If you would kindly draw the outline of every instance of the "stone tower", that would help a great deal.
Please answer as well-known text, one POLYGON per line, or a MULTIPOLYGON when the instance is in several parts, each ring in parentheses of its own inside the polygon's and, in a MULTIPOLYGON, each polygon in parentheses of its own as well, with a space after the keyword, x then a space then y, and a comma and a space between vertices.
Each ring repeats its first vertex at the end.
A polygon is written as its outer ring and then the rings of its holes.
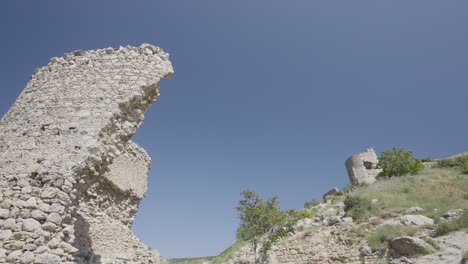
POLYGON ((124 47, 72 52, 51 59, 48 65, 37 70, 11 109, 0 121, 0 262, 45 264, 66 263, 160 263, 160 256, 135 237, 130 229, 140 202, 146 190, 146 181, 151 161, 146 152, 129 140, 144 119, 144 113, 159 95, 159 80, 172 76, 173 70, 168 55, 159 48, 148 44, 144 44, 139 47, 124 47))
POLYGON ((365 152, 358 153, 353 155, 346 160, 345 164, 350 182, 350 183, 354 185, 358 185, 362 183, 366 183, 368 184, 372 183, 376 180, 375 177, 382 171, 377 168, 378 159, 376 154, 372 148, 368 148, 365 152))

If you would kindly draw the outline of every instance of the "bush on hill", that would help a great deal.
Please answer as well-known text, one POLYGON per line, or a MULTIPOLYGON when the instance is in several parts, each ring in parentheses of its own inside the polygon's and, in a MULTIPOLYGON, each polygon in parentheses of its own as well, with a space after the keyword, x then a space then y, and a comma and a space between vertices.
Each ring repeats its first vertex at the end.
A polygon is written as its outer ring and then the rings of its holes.
POLYGON ((405 177, 393 177, 385 181, 379 181, 371 185, 364 187, 357 187, 349 193, 346 203, 347 215, 351 216, 357 220, 371 216, 382 217, 387 217, 403 213, 407 208, 414 207, 420 207, 424 209, 420 214, 427 216, 436 220, 449 210, 458 209, 468 209, 468 204, 466 199, 468 187, 468 175, 460 173, 459 169, 451 168, 427 168, 418 175, 409 175, 405 177), (369 205, 369 201, 375 199, 379 202, 369 205))
POLYGON ((461 169, 462 173, 467 174, 468 174, 468 154, 465 153, 454 157, 438 160, 435 166, 441 168, 449 168, 456 167, 460 169, 461 169))
POLYGON ((348 196, 344 201, 345 208, 343 209, 346 211, 346 215, 351 217, 355 220, 363 220, 370 216, 371 215, 372 203, 370 198, 361 196, 348 196))
POLYGON ((421 161, 413 156, 413 154, 411 150, 406 151, 402 148, 398 149, 394 148, 391 150, 387 150, 382 152, 379 160, 378 167, 382 168, 381 176, 391 177, 394 176, 401 176, 407 174, 416 174, 421 171, 424 167, 421 161))
POLYGON ((451 221, 439 223, 436 229, 436 235, 440 236, 455 231, 464 229, 468 229, 468 209, 465 209, 464 213, 462 215, 455 219, 451 221))
POLYGON ((255 263, 257 263, 257 252, 260 252, 260 257, 266 254, 268 250, 272 247, 273 243, 279 239, 286 236, 293 231, 293 221, 291 221, 291 215, 284 211, 280 210, 278 206, 279 200, 277 196, 274 196, 265 201, 256 193, 250 190, 245 190, 241 193, 244 198, 238 202, 236 209, 239 213, 239 217, 241 222, 237 232, 238 239, 248 241, 253 247, 255 263))
POLYGON ((388 244, 391 240, 400 236, 408 235, 411 236, 415 234, 417 230, 417 228, 409 226, 397 225, 383 225, 375 230, 367 239, 368 245, 372 248, 376 250, 382 250, 387 248, 388 244))

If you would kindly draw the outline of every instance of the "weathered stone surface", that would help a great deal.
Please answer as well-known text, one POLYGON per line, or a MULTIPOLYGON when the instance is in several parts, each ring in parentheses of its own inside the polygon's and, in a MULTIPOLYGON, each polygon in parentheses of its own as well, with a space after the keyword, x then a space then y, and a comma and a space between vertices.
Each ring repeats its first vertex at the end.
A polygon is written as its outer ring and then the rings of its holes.
POLYGON ((172 76, 173 70, 167 54, 157 47, 147 44, 137 47, 124 47, 72 52, 52 59, 48 65, 37 70, 11 109, 0 121, 0 222, 0 229, 3 239, 16 240, 8 243, 0 243, 0 249, 10 260, 30 264, 32 257, 35 264, 72 263, 119 263, 158 263, 162 260, 156 251, 151 250, 132 234, 131 226, 139 204, 146 190, 146 180, 151 161, 146 152, 129 140, 143 121, 145 110, 155 101, 159 94, 159 80, 172 76), (16 249, 21 246, 21 257, 16 249))
POLYGON ((371 147, 364 152, 353 155, 346 160, 345 164, 350 182, 354 185, 358 185, 364 183, 369 184, 375 182, 375 177, 382 171, 377 168, 378 160, 377 156, 371 147))
POLYGON ((459 216, 459 215, 463 214, 464 210, 465 209, 453 209, 455 210, 451 210, 446 213, 442 216, 443 218, 447 219, 459 216))
POLYGON ((22 225, 22 229, 25 231, 32 232, 37 231, 41 229, 41 226, 40 222, 34 219, 24 219, 22 225))
POLYGON ((33 208, 31 209, 37 208, 37 202, 35 198, 33 197, 30 198, 26 201, 24 203, 24 207, 29 208, 33 208))
POLYGON ((413 262, 416 264, 447 264, 458 263, 462 264, 464 253, 468 251, 468 233, 464 231, 459 231, 443 236, 432 239, 437 243, 440 248, 437 252, 429 255, 419 257, 413 262))
POLYGON ((0 241, 2 241, 9 240, 13 235, 12 231, 10 230, 0 230, 0 241))
POLYGON ((9 217, 10 211, 7 209, 1 209, 0 207, 0 219, 5 219, 9 217))
POLYGON ((61 224, 62 220, 62 217, 57 213, 52 213, 48 215, 46 221, 49 222, 56 224, 61 224))
POLYGON ((366 243, 360 248, 360 253, 365 256, 371 255, 373 252, 372 248, 366 243))
POLYGON ((418 225, 416 226, 425 225, 432 225, 434 224, 434 220, 425 216, 421 215, 405 215, 400 218, 401 222, 405 225, 418 225))
POLYGON ((22 255, 23 254, 21 250, 16 250, 12 251, 9 255, 8 253, 7 260, 7 261, 13 263, 20 259, 22 255))
POLYGON ((144 193, 147 191, 147 177, 151 163, 151 159, 145 151, 133 143, 128 143, 127 152, 121 155, 119 155, 109 167, 109 171, 104 174, 106 178, 120 189, 124 191, 128 191, 139 198, 143 198, 144 193), (133 175, 132 181, 128 181, 128 175, 133 175))
POLYGON ((406 213, 410 214, 414 214, 415 213, 424 211, 424 209, 420 207, 411 207, 407 209, 406 208, 406 213))
POLYGON ((324 201, 326 201, 328 196, 331 196, 336 194, 340 192, 338 188, 336 187, 334 187, 334 188, 328 191, 324 194, 322 198, 323 198, 324 201))
POLYGON ((343 217, 341 220, 341 221, 343 225, 347 225, 353 223, 353 221, 352 217, 343 217))
POLYGON ((407 236, 404 236, 393 239, 390 243, 392 248, 399 254, 405 256, 412 256, 422 254, 426 254, 430 253, 434 251, 433 247, 421 239, 419 238, 407 236))
POLYGON ((43 212, 39 210, 35 210, 31 212, 32 219, 33 218, 37 220, 43 220, 47 218, 47 215, 43 212))
POLYGON ((59 256, 52 254, 48 253, 44 253, 36 256, 34 262, 36 264, 59 264, 61 263, 61 259, 59 256))
POLYGON ((323 220, 323 224, 327 226, 332 225, 334 225, 341 222, 341 218, 338 216, 332 216, 323 220))
POLYGON ((30 251, 27 251, 22 254, 21 259, 22 263, 27 264, 34 263, 34 257, 35 259, 34 253, 30 251))
POLYGON ((377 226, 379 227, 387 225, 402 225, 402 223, 400 219, 388 219, 384 221, 377 226))
POLYGON ((319 214, 319 217, 322 219, 328 218, 333 216, 337 215, 338 211, 334 208, 330 208, 326 210, 319 214))

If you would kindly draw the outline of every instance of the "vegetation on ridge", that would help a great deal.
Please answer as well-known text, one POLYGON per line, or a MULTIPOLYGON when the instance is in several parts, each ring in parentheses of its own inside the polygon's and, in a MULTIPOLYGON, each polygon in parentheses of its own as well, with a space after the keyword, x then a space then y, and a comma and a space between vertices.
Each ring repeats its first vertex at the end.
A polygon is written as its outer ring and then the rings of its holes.
POLYGON ((223 264, 235 254, 241 248, 247 244, 247 242, 241 240, 239 241, 238 241, 233 245, 225 250, 220 254, 212 258, 211 261, 212 264, 223 264))
POLYGON ((464 174, 468 174, 468 153, 462 153, 464 154, 456 155, 456 156, 444 159, 438 160, 435 166, 441 168, 459 168, 464 174))
POLYGON ((256 193, 250 190, 245 190, 241 193, 244 198, 240 200, 236 208, 239 213, 240 225, 237 231, 237 237, 241 240, 248 241, 252 246, 254 254, 254 260, 256 264, 258 260, 257 253, 258 251, 261 257, 266 254, 268 250, 272 247, 273 243, 279 239, 286 236, 293 231, 293 223, 289 213, 279 209, 278 204, 279 201, 277 196, 274 196, 265 201, 256 193))
POLYGON ((384 225, 376 229, 373 233, 372 231, 367 240, 369 246, 374 249, 379 250, 384 249, 388 247, 388 243, 393 239, 398 237, 407 235, 412 236, 417 232, 417 228, 412 226, 394 225, 384 225))
POLYGON ((419 174, 413 175, 407 175, 403 177, 394 177, 384 180, 380 180, 370 185, 364 185, 350 190, 345 201, 346 213, 357 221, 364 220, 372 216, 384 218, 402 213, 408 208, 413 207, 420 207, 425 209, 419 214, 438 220, 443 214, 452 209, 464 208, 468 208, 467 195, 468 197, 468 177, 463 173, 462 168, 454 166, 442 167, 438 164, 433 168, 429 167, 422 170, 419 174), (371 200, 378 201, 372 204, 371 200))
MULTIPOLYGON (((386 177, 382 177, 372 184, 366 184, 346 187, 343 191, 328 197, 325 203, 317 199, 304 203, 304 210, 282 210, 278 208, 278 197, 273 197, 265 201, 254 192, 249 190, 242 192, 243 197, 236 208, 239 213, 241 222, 238 231, 239 241, 218 256, 211 258, 205 258, 209 263, 216 264, 225 263, 249 243, 253 249, 252 238, 256 239, 256 247, 262 247, 264 241, 270 240, 263 249, 258 248, 258 253, 266 253, 274 242, 292 232, 292 228, 297 221, 304 218, 313 218, 317 213, 339 204, 344 203, 345 214, 352 217, 356 223, 347 231, 346 235, 349 239, 362 241, 364 239, 373 250, 385 250, 392 239, 403 235, 418 236, 436 249, 440 246, 428 236, 444 235, 457 230, 468 230, 468 177, 465 165, 468 166, 468 153, 440 160, 425 159, 425 163, 413 157, 411 152, 400 149, 394 149, 381 156, 385 162, 378 164, 382 167, 393 168, 387 171, 398 171, 400 167, 406 170, 407 166, 397 165, 403 163, 400 158, 414 163, 408 168, 418 168, 417 171, 412 170, 396 173, 388 173, 386 177), (410 214, 407 210, 412 207, 418 207, 423 208, 416 213, 431 218, 435 221, 434 225, 413 226, 397 225, 378 225, 389 219, 397 219, 404 214, 410 214), (461 215, 450 220, 440 220, 444 214, 453 209, 465 209, 461 215), (275 234, 277 230, 281 232, 275 234)), ((299 232, 308 232, 307 236, 314 236, 316 228, 304 230, 304 226, 300 226, 294 231, 299 232)))
POLYGON ((441 223, 436 227, 435 234, 439 236, 458 230, 464 229, 468 229, 468 210, 466 207, 465 210, 462 215, 455 219, 451 221, 443 222, 441 223))
POLYGON ((402 148, 398 149, 394 148, 391 150, 387 150, 382 152, 380 156, 378 166, 383 170, 379 175, 388 177, 397 176, 401 176, 407 174, 416 174, 423 169, 423 165, 421 160, 415 158, 410 150, 406 151, 402 148))

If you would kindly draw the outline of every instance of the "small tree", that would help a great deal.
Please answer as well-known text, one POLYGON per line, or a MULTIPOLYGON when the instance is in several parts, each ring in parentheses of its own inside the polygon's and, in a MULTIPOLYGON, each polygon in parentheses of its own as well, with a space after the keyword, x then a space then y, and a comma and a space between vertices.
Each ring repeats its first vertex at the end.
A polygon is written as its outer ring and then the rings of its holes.
POLYGON ((278 204, 279 200, 277 196, 274 196, 265 201, 256 193, 250 190, 244 190, 241 194, 244 198, 238 202, 236 209, 239 213, 240 225, 237 231, 237 235, 238 239, 246 240, 251 243, 254 253, 254 259, 257 264, 257 252, 264 256, 271 247, 275 241, 293 231, 292 223, 290 222, 287 214, 279 209, 278 204))
POLYGON ((423 165, 421 161, 413 157, 413 154, 411 150, 406 151, 402 148, 398 149, 394 148, 391 150, 383 151, 380 156, 378 165, 382 170, 381 175, 390 177, 395 176, 400 176, 406 174, 415 174, 423 169, 423 165))

